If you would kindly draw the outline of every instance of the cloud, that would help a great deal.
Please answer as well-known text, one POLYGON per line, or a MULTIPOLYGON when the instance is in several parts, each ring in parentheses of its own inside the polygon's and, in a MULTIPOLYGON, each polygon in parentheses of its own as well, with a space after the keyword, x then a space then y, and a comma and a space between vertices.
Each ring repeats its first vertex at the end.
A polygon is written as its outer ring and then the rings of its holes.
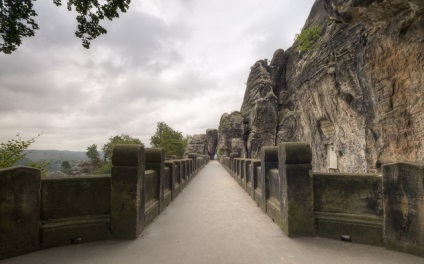
POLYGON ((157 0, 132 1, 129 11, 112 22, 104 21, 109 33, 93 41, 90 50, 83 49, 80 41, 74 34, 76 28, 75 13, 67 11, 65 6, 58 8, 48 1, 35 1, 40 29, 33 38, 25 38, 21 47, 12 55, 0 55, 0 141, 6 141, 19 132, 27 139, 43 132, 32 147, 40 149, 54 149, 85 150, 88 145, 95 143, 101 147, 110 136, 126 133, 139 138, 148 145, 150 137, 154 134, 157 122, 163 121, 175 129, 187 134, 205 133, 206 129, 218 127, 221 114, 240 109, 250 68, 258 59, 270 58, 277 48, 287 48, 291 43, 295 33, 301 29, 314 0, 290 1, 225 0, 207 1, 177 0, 173 1, 157 0))

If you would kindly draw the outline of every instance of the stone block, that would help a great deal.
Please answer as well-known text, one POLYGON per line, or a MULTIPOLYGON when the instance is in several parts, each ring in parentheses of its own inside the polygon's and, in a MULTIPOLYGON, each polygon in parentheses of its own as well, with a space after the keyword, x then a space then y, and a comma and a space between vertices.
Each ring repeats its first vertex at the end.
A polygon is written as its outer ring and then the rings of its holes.
MULTIPOLYGON (((158 183, 154 186, 157 188, 159 205, 159 213, 161 213, 164 209, 163 201, 164 199, 163 185, 164 177, 164 169, 165 153, 163 148, 146 148, 145 151, 145 170, 153 170, 157 172, 156 176, 158 177, 157 182, 158 183)), ((145 188, 148 188, 150 186, 145 185, 145 188)))
MULTIPOLYGON (((270 184, 270 176, 271 178, 270 171, 273 169, 278 169, 278 146, 264 146, 261 150, 261 178, 260 176, 262 191, 262 199, 263 199, 262 203, 266 205, 267 201, 270 197, 270 184)), ((281 188, 278 186, 273 186, 273 188, 281 188)))
POLYGON ((282 164, 311 164, 312 158, 312 151, 310 146, 309 143, 303 142, 284 142, 286 143, 281 143, 279 146, 279 163, 282 164))
POLYGON ((67 218, 101 215, 110 215, 111 191, 111 176, 73 176, 71 177, 52 177, 44 178, 41 182, 41 217, 42 221, 46 221, 67 218))
POLYGON ((315 211, 322 212, 339 213, 359 215, 371 215, 379 217, 383 217, 383 199, 382 177, 377 174, 357 174, 335 173, 314 173, 313 179, 314 191, 314 203, 315 211))
POLYGON ((41 232, 42 249, 53 247, 62 246, 73 244, 106 240, 110 238, 109 229, 109 215, 105 216, 91 216, 70 218, 66 218, 51 220, 43 224, 41 232))
POLYGON ((77 242, 89 242, 107 239, 110 237, 109 230, 109 219, 111 203, 111 176, 75 176, 71 177, 43 178, 41 186, 41 248, 46 248, 67 245, 77 242))
POLYGON ((41 185, 40 178, 41 172, 37 169, 22 167, 15 167, 0 170, 0 260, 32 252, 39 249, 40 207, 40 187, 41 185))
POLYGON ((169 205, 172 199, 172 195, 171 172, 171 168, 166 166, 165 166, 164 171, 163 194, 164 192, 163 198, 163 206, 166 207, 169 205))
POLYGON ((110 223, 113 236, 117 239, 135 239, 140 235, 144 229, 144 213, 145 209, 144 190, 144 182, 145 164, 144 147, 141 145, 118 145, 114 147, 112 162, 113 165, 111 175, 111 216, 110 223))
POLYGON ((250 178, 251 176, 250 182, 252 186, 252 192, 251 196, 255 201, 255 191, 257 187, 258 189, 258 170, 260 176, 260 171, 261 161, 257 159, 253 159, 251 163, 251 171, 250 178), (259 171, 258 169, 259 167, 259 171))
POLYGON ((159 186, 158 177, 158 172, 155 170, 146 170, 144 180, 144 196, 145 206, 144 225, 145 227, 153 221, 153 219, 157 217, 160 213, 159 209, 160 205, 158 184, 159 186))
POLYGON ((383 220, 382 177, 376 174, 356 174, 334 173, 314 173, 313 181, 314 187, 314 203, 316 218, 316 231, 318 236, 340 240, 342 236, 350 237, 352 242, 380 246, 384 245, 383 240, 383 220))
POLYGON ((384 224, 385 228, 384 232, 386 245, 387 248, 421 256, 424 256, 424 165, 420 164, 406 163, 398 163, 392 164, 384 165, 382 169, 383 175, 384 204, 385 218, 384 224))
POLYGON ((310 146, 306 143, 298 142, 300 143, 281 143, 279 146, 279 155, 280 192, 281 196, 280 200, 282 221, 280 226, 284 233, 289 237, 308 236, 315 236, 314 212, 313 191, 313 179, 311 162, 312 156, 310 146))
POLYGON ((338 240, 347 239, 351 242, 371 245, 376 246, 384 246, 383 231, 383 218, 370 215, 361 215, 338 213, 330 213, 316 212, 316 236, 338 240))
POLYGON ((172 200, 179 194, 176 193, 176 189, 175 187, 176 181, 175 176, 176 178, 176 172, 175 163, 172 161, 165 161, 165 163, 164 164, 167 169, 169 169, 169 174, 170 188, 172 200))

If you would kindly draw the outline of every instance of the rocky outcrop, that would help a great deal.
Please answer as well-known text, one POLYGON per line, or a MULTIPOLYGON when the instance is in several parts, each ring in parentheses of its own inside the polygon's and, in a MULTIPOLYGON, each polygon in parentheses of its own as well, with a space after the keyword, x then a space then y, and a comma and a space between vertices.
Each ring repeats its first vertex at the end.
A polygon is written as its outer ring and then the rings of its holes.
POLYGON ((276 70, 276 68, 269 66, 267 60, 259 60, 252 68, 248 80, 241 111, 243 117, 244 131, 243 130, 246 157, 251 158, 259 158, 259 153, 261 146, 274 145, 276 137, 277 117, 277 111, 276 82, 273 80, 272 75, 276 70))
POLYGON ((270 144, 274 135, 276 139, 274 144, 285 141, 309 141, 313 151, 313 166, 315 171, 372 172, 379 171, 382 164, 398 161, 424 162, 424 65, 424 0, 316 0, 304 29, 317 25, 323 30, 315 48, 301 53, 297 50, 298 42, 286 51, 278 50, 268 67, 264 60, 257 62, 252 68, 241 112, 248 122, 243 131, 249 131, 246 155, 252 157, 261 145, 270 144))
POLYGON ((69 175, 87 175, 92 173, 98 168, 94 165, 93 165, 91 161, 83 160, 85 161, 78 161, 71 169, 68 174, 69 175))
POLYGON ((244 143, 243 136, 243 118, 240 112, 235 111, 229 114, 225 113, 221 116, 220 123, 218 131, 218 137, 217 154, 220 156, 225 155, 229 156, 231 152, 236 152, 245 155, 246 151, 245 150, 246 147, 244 143))
POLYGON ((188 141, 185 153, 187 154, 192 153, 200 154, 202 155, 206 155, 208 154, 207 150, 207 146, 208 146, 206 134, 200 134, 196 135, 193 135, 188 141))
POLYGON ((218 138, 218 130, 216 129, 207 129, 206 132, 207 149, 207 153, 210 157, 212 161, 213 160, 216 153, 217 144, 218 138))

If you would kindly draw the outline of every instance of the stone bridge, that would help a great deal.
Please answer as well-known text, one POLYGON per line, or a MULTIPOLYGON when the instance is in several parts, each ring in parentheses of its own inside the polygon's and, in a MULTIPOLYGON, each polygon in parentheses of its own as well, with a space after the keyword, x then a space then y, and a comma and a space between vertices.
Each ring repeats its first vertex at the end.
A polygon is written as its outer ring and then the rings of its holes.
POLYGON ((113 167, 111 175, 56 178, 41 178, 38 170, 22 167, 0 170, 0 259, 5 263, 243 263, 424 263, 423 187, 424 171, 423 165, 402 163, 387 165, 383 168, 383 175, 365 174, 325 174, 312 172, 310 146, 305 143, 283 143, 276 147, 264 147, 261 152, 261 160, 241 159, 235 153, 216 161, 209 161, 209 157, 191 154, 185 159, 165 160, 162 149, 145 149, 138 145, 123 145, 116 148, 113 155, 113 167))

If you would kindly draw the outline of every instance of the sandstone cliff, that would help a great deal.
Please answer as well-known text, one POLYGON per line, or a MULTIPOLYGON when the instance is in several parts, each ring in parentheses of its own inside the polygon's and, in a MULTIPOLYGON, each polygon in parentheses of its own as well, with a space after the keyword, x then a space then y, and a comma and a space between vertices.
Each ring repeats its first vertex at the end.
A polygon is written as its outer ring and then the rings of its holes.
POLYGON ((317 0, 313 7, 304 27, 305 29, 317 24, 322 30, 316 49, 302 52, 297 51, 298 42, 286 51, 277 50, 270 64, 265 61, 258 61, 251 69, 241 112, 246 124, 239 138, 246 145, 245 156, 256 157, 261 146, 275 144, 285 141, 309 141, 313 150, 313 165, 315 171, 369 172, 378 171, 382 164, 398 161, 424 162, 424 18, 424 0, 317 0))
POLYGON ((185 152, 185 156, 191 153, 194 153, 204 155, 209 155, 211 159, 213 159, 216 153, 218 134, 218 130, 216 129, 207 129, 205 134, 194 135, 188 140, 187 145, 185 152))
POLYGON ((217 144, 218 136, 218 130, 216 129, 207 129, 206 132, 207 149, 207 153, 210 157, 212 161, 213 160, 216 153, 217 144))
POLYGON ((185 156, 186 155, 190 153, 194 153, 203 155, 207 155, 207 139, 206 134, 197 134, 199 135, 194 135, 188 140, 185 152, 185 156))
POLYGON ((225 113, 221 116, 220 123, 218 131, 218 137, 217 154, 221 156, 221 155, 225 155, 229 156, 231 152, 236 152, 245 155, 245 148, 243 138, 243 118, 240 112, 235 111, 229 114, 225 113))

